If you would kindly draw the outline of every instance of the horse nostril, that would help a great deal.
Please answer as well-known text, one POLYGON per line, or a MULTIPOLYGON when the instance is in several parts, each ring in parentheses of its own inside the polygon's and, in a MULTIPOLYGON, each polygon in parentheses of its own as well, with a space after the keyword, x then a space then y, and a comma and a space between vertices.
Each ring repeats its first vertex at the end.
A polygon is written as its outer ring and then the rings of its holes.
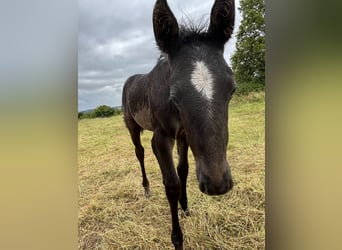
POLYGON ((201 173, 199 176, 199 187, 200 191, 206 194, 211 195, 221 195, 226 193, 233 188, 233 181, 229 173, 225 173, 222 178, 220 182, 216 182, 211 179, 210 178, 210 177, 201 173))
POLYGON ((201 183, 200 181, 199 186, 200 191, 206 194, 208 194, 208 189, 206 184, 202 182, 201 183))
POLYGON ((234 185, 232 178, 230 178, 229 181, 228 191, 232 189, 234 185))

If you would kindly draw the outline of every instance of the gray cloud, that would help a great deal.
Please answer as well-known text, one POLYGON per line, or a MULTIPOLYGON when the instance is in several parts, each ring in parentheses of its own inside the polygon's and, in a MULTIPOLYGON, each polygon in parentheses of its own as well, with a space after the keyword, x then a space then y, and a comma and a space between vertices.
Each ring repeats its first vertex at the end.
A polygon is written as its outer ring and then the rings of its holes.
MULTIPOLYGON (((79 26, 78 49, 78 98, 79 110, 94 108, 100 105, 118 106, 121 105, 121 98, 122 86, 125 80, 132 74, 149 72, 153 67, 159 55, 153 35, 152 22, 152 13, 154 1, 145 1, 135 0, 128 2, 124 0, 99 0, 95 1, 89 0, 83 0, 79 2, 79 26)), ((189 17, 194 20, 209 19, 210 10, 214 1, 191 0, 187 1, 177 0, 169 1, 170 6, 178 20, 185 19, 189 17)), ((235 48, 235 37, 226 44, 225 58, 229 61, 230 55, 235 48)), ((237 14, 237 24, 242 18, 237 14)))

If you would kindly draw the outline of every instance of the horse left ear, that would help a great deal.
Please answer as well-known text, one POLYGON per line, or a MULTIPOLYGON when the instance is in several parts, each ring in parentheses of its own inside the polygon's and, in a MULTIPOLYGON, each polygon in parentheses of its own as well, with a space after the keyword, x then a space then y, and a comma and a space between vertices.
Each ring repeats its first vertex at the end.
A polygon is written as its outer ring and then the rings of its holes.
POLYGON ((214 4, 211 11, 210 23, 209 27, 208 32, 216 41, 223 45, 228 41, 231 36, 233 32, 235 19, 235 5, 234 0, 215 0, 214 4))
POLYGON ((168 54, 173 51, 176 47, 179 34, 179 27, 176 19, 174 15, 168 5, 166 0, 157 0, 154 7, 153 14, 153 23, 154 35, 158 46, 160 50, 168 54))

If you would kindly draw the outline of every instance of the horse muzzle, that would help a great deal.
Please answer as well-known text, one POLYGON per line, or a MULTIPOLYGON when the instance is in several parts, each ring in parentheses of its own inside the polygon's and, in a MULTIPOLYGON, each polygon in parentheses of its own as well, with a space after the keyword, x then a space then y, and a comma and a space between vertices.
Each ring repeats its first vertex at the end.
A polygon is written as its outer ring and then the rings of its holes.
POLYGON ((231 176, 230 176, 227 171, 223 176, 223 177, 220 182, 211 181, 213 180, 209 177, 201 173, 199 179, 199 187, 200 191, 208 195, 221 195, 226 193, 230 190, 231 190, 233 186, 233 182, 231 176))

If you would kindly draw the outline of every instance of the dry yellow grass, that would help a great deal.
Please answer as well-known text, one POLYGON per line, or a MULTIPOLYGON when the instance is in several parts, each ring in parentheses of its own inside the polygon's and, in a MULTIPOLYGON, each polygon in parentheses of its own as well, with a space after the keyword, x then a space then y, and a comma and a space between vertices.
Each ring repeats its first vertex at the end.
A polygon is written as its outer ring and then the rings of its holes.
MULTIPOLYGON (((152 152, 150 144, 152 133, 147 131, 142 134, 142 142, 145 148, 145 159, 147 176, 150 182, 152 197, 145 199, 140 168, 128 132, 125 127, 121 115, 111 118, 79 120, 79 249, 174 249, 170 239, 171 223, 171 217, 169 207, 163 187, 161 174, 156 160, 152 152)), ((265 176, 264 142, 265 138, 264 127, 264 93, 253 93, 246 97, 234 97, 230 105, 229 123, 230 137, 228 152, 228 157, 232 170, 235 185, 232 191, 225 195, 216 197, 210 197, 200 192, 194 170, 194 160, 190 150, 189 157, 188 198, 191 217, 180 217, 180 222, 184 236, 184 249, 265 249, 265 190, 264 186, 265 176)))

